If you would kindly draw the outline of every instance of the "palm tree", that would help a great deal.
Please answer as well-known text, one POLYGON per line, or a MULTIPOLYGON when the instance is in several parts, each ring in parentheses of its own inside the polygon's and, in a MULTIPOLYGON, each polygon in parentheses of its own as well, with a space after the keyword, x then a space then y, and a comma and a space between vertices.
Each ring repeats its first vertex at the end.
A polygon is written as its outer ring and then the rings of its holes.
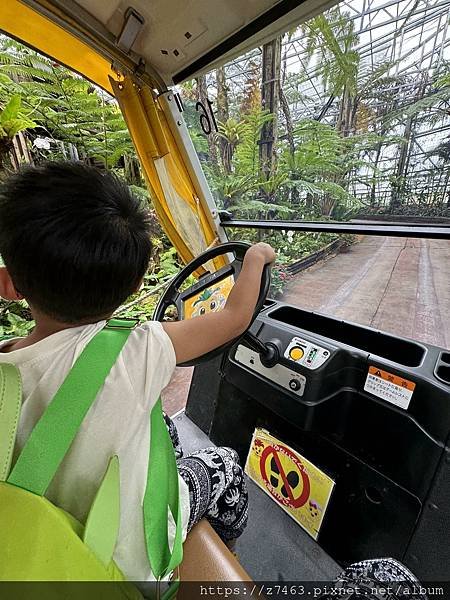
MULTIPOLYGON (((280 98, 281 56, 281 37, 279 37, 263 45, 262 50, 262 59, 261 106, 262 110, 272 115, 272 118, 264 123, 261 129, 261 135, 259 143, 259 155, 261 174, 262 180, 268 180, 274 176, 276 169, 276 149, 278 133, 278 113, 280 98)), ((266 192, 261 188, 262 193, 266 195, 266 192)), ((272 200, 266 196, 267 202, 272 200)))
POLYGON ((359 60, 359 55, 356 49, 358 38, 354 31, 354 26, 352 21, 338 9, 333 9, 310 20, 303 27, 306 37, 308 55, 319 54, 321 62, 320 71, 326 93, 333 98, 340 98, 339 105, 339 112, 336 125, 339 132, 344 136, 349 136, 354 130, 357 104, 359 60))

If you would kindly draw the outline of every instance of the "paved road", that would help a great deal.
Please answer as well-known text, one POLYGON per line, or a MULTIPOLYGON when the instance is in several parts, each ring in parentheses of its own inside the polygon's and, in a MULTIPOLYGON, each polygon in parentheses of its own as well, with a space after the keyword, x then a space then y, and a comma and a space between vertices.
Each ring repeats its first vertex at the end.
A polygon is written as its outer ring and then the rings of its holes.
POLYGON ((286 287, 282 300, 304 308, 330 314, 351 321, 367 325, 401 336, 422 341, 450 349, 450 241, 368 236, 352 246, 347 251, 318 264, 299 274, 286 287))

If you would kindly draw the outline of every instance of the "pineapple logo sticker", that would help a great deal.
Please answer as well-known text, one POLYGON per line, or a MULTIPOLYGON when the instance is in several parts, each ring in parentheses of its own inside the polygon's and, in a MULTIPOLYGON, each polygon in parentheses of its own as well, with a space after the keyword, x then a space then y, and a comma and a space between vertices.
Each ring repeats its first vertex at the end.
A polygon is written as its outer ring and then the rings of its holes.
POLYGON ((209 288, 205 289, 199 297, 193 304, 194 312, 192 313, 192 317, 199 316, 211 312, 217 312, 223 308, 226 302, 226 298, 221 292, 221 288, 219 287, 212 290, 209 288))
POLYGON ((299 508, 306 504, 310 495, 310 481, 304 465, 290 449, 281 445, 275 444, 265 448, 260 457, 260 467, 261 475, 270 494, 279 502, 285 506, 293 508, 299 508))

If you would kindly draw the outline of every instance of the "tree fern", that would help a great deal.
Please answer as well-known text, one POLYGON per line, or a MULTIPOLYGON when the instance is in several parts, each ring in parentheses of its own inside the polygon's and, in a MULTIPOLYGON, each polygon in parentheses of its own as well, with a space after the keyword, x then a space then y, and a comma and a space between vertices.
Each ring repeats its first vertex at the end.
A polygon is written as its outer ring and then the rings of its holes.
POLYGON ((115 101, 93 85, 52 60, 42 56, 16 42, 0 36, 0 103, 5 104, 12 94, 19 95, 24 109, 49 138, 63 142, 76 145, 79 151, 86 156, 99 161, 110 167, 114 166, 124 154, 134 155, 134 150, 124 121, 115 101))

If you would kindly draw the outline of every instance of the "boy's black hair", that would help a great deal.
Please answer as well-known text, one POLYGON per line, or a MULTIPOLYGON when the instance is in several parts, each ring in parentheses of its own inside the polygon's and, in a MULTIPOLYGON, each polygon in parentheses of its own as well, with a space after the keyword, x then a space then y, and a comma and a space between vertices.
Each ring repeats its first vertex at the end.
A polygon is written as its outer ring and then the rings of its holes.
POLYGON ((28 167, 7 180, 0 191, 0 252, 16 288, 37 310, 61 322, 74 324, 108 316, 131 294, 135 292, 147 268, 151 253, 150 228, 149 216, 125 184, 116 177, 79 163, 55 162, 35 168, 28 167))

